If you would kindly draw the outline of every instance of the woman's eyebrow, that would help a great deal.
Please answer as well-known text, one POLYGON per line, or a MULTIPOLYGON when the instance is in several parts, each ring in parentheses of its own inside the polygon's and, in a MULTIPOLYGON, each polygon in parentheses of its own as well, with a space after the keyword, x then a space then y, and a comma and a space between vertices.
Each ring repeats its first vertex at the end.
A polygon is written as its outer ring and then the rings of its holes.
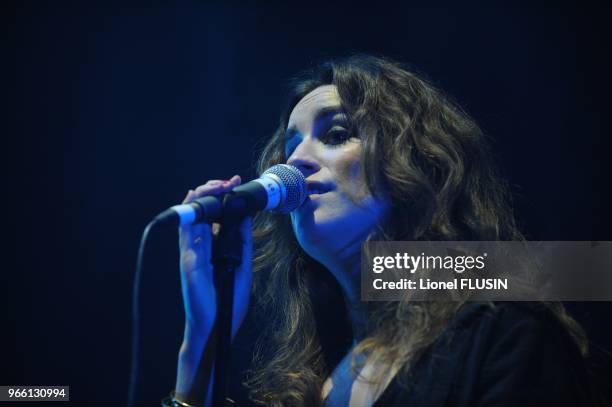
MULTIPOLYGON (((345 115, 346 114, 340 105, 331 105, 322 108, 318 110, 315 116, 314 121, 315 124, 327 116, 334 114, 341 114, 345 115)), ((286 140, 292 137, 297 131, 296 127, 293 125, 288 127, 285 133, 285 138, 286 140)))

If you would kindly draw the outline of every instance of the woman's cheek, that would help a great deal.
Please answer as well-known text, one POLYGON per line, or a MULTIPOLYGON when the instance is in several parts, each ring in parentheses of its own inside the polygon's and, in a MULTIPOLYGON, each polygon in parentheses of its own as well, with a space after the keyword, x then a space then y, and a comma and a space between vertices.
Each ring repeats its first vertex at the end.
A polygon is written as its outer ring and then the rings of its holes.
POLYGON ((336 162, 339 185, 345 194, 355 203, 361 203, 369 197, 370 195, 366 182, 365 172, 361 163, 361 145, 352 144, 336 162))

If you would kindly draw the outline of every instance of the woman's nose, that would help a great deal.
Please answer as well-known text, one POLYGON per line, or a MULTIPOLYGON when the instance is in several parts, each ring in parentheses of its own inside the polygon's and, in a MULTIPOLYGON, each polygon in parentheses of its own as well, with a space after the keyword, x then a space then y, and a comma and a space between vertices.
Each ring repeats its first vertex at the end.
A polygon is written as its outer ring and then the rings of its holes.
POLYGON ((287 164, 292 165, 298 168, 303 174, 306 178, 310 175, 319 171, 320 170, 320 166, 312 148, 309 141, 304 140, 300 143, 287 160, 287 164))

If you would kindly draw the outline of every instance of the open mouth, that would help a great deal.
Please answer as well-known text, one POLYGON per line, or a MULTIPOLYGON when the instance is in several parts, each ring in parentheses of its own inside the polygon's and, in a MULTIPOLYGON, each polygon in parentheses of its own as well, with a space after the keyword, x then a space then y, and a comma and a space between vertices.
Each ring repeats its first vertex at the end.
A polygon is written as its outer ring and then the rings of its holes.
POLYGON ((324 194, 328 192, 332 189, 330 186, 317 182, 308 182, 307 184, 308 190, 308 194, 309 196, 314 195, 320 195, 324 194))

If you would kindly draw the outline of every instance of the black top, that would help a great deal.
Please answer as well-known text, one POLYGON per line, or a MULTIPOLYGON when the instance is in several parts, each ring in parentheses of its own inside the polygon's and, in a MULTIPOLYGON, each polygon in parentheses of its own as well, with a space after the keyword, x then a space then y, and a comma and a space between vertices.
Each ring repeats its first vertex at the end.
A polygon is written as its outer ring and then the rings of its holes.
POLYGON ((374 405, 378 407, 396 406, 409 407, 457 406, 590 406, 594 404, 588 389, 588 377, 582 357, 566 331, 549 311, 541 305, 505 302, 492 305, 477 303, 469 304, 459 313, 437 341, 426 351, 409 374, 394 379, 374 405))

